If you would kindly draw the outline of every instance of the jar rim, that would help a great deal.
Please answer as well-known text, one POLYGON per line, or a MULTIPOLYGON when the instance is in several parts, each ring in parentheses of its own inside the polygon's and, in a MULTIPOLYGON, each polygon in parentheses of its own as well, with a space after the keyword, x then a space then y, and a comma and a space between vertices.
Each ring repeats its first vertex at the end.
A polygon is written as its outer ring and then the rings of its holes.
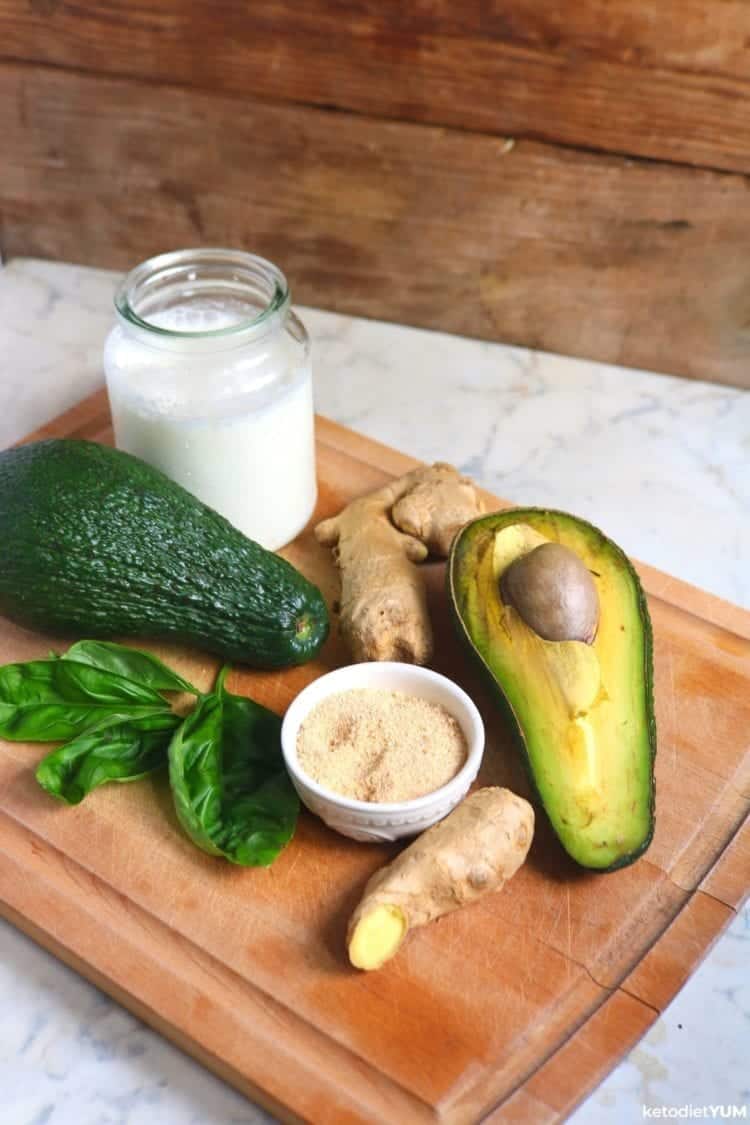
POLYGON ((291 295, 285 275, 273 262, 246 251, 220 247, 200 247, 166 252, 144 260, 128 272, 117 287, 114 297, 115 310, 123 320, 137 328, 164 338, 203 339, 234 337, 243 333, 258 334, 267 330, 276 320, 284 317, 289 308, 291 295), (176 284, 183 275, 186 283, 195 283, 199 270, 213 269, 217 271, 226 270, 227 279, 239 285, 253 283, 256 294, 260 291, 265 303, 254 315, 239 318, 234 322, 219 328, 194 331, 169 328, 155 323, 137 311, 138 299, 152 295, 160 284, 176 284))

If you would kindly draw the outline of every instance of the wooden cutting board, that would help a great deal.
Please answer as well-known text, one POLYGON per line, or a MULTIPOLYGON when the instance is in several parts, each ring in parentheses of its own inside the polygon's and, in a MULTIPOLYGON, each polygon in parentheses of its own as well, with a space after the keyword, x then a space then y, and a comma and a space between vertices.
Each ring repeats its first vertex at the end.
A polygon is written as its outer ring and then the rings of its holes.
MULTIPOLYGON (((361 974, 348 967, 344 945, 345 923, 370 873, 393 854, 394 848, 348 842, 304 812, 294 841, 269 870, 242 870, 198 852, 179 831, 164 777, 100 789, 74 810, 54 803, 35 785, 33 767, 44 751, 40 746, 0 743, 0 909, 6 917, 202 1062, 284 1119, 339 1125, 361 1122, 552 1122, 564 1116, 647 1030, 739 907, 750 877, 750 614, 653 570, 641 567, 654 621, 658 737, 656 837, 646 857, 627 869, 605 876, 584 873, 569 863, 541 818, 528 863, 503 892, 414 934, 399 955, 379 973, 361 974)), ((322 419, 318 423, 319 518, 413 464, 413 460, 322 419)), ((493 709, 450 630, 442 588, 443 566, 427 566, 437 635, 437 666, 472 692, 486 717, 488 741, 481 781, 528 789, 503 721, 493 709)), ((229 684, 281 712, 306 683, 347 658, 335 636, 315 663, 274 674, 235 670, 229 684)), ((112 440, 106 399, 102 391, 36 434, 112 440)), ((334 600, 338 583, 328 552, 318 547, 309 528, 285 553, 334 600)), ((0 621, 0 660, 40 657, 55 641, 0 621)), ((216 665, 196 652, 153 646, 201 686, 209 684, 216 665)))

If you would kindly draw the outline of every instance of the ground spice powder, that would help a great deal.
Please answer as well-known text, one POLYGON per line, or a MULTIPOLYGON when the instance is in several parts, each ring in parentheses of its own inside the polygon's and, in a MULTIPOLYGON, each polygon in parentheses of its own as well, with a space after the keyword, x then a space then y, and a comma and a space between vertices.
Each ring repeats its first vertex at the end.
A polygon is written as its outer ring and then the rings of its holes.
POLYGON ((444 785, 461 769, 467 758, 466 740, 458 721, 442 706, 403 692, 374 689, 353 689, 326 697, 310 713, 300 727, 297 740, 297 756, 302 769, 321 786, 347 797, 370 802, 398 802, 425 795, 444 785))

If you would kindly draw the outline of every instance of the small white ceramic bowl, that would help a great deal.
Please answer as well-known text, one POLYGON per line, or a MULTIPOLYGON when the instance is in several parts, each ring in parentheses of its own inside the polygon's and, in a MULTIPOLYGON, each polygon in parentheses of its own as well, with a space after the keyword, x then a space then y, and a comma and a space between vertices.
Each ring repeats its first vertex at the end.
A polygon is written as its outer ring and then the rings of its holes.
POLYGON ((281 740, 286 766, 301 801, 330 827, 343 834, 359 841, 392 841, 398 838, 417 834, 446 816, 463 798, 477 775, 483 755, 485 735, 481 717, 474 703, 465 692, 448 678, 426 668, 398 662, 372 662, 350 665, 333 671, 315 680, 296 697, 286 712, 281 731, 281 740), (428 794, 408 801, 389 803, 365 802, 345 797, 321 786, 303 771, 297 758, 297 738, 300 727, 311 710, 324 698, 335 693, 361 688, 401 691, 441 705, 456 718, 465 736, 468 750, 466 762, 458 773, 447 784, 428 794))

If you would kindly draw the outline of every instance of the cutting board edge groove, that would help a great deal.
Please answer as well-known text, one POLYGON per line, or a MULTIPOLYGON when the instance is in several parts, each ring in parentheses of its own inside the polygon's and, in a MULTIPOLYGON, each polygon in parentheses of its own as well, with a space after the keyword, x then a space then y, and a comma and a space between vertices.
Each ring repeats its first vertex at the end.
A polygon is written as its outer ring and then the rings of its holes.
MULTIPOLYGON (((348 1061, 350 1070, 363 1073, 370 1084, 382 1083, 384 1076, 361 1055, 310 1023, 255 982, 244 978, 234 969, 179 931, 171 931, 165 922, 139 903, 128 900, 128 915, 143 918, 153 931, 163 934, 166 943, 172 943, 179 955, 186 955, 193 964, 205 967, 207 973, 217 980, 226 978, 257 999, 264 1014, 269 1005, 280 1010, 302 1034, 326 1046, 332 1045, 336 1053, 348 1061)), ((85 960, 76 947, 76 930, 53 933, 43 928, 42 922, 20 912, 6 894, 0 893, 0 913, 41 946, 54 953, 59 949, 66 953, 60 959, 76 961, 76 971, 122 1003, 121 994, 129 999, 125 1006, 139 1009, 135 1014, 145 1023, 160 1030, 166 1025, 173 1030, 180 1048, 191 1054, 191 1043, 181 1041, 189 1035, 180 1025, 164 1016, 141 996, 119 980, 114 969, 110 972, 85 960), (34 933, 24 929, 23 922, 28 922, 34 933)), ((123 899, 122 893, 97 874, 4 810, 0 810, 0 837, 7 826, 38 855, 52 857, 54 863, 64 868, 66 879, 80 887, 94 887, 101 898, 123 899)), ((416 1095, 386 1076, 392 1094, 412 1108, 424 1112, 426 1120, 433 1120, 432 1108, 416 1095)), ((53 895, 61 895, 55 880, 44 879, 39 872, 26 869, 26 878, 53 895)), ((275 1105, 274 1113, 283 1108, 265 1088, 247 1075, 240 1073, 241 1084, 253 1086, 275 1105)), ((111 935, 112 930, 95 910, 86 916, 89 924, 98 931, 111 935)), ((223 1066, 229 1065, 198 1041, 197 1047, 200 1054, 215 1058, 223 1066)), ((311 1077, 319 1077, 319 1072, 308 1066, 311 1077)), ((21 869, 22 857, 10 859, 21 869)), ((157 970, 160 963, 154 960, 157 970)))

